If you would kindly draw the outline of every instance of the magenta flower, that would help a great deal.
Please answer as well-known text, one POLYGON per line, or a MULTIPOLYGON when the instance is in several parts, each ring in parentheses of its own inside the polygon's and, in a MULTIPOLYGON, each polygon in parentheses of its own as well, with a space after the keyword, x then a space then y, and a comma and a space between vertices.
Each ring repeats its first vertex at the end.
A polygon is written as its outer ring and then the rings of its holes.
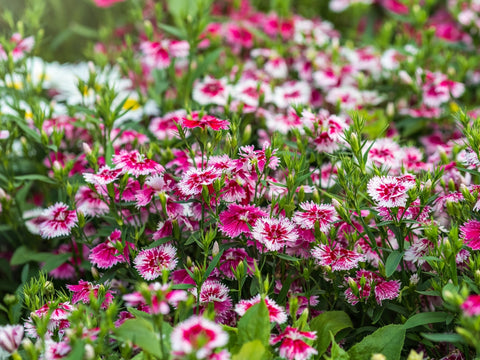
POLYGON ((143 278, 146 280, 153 280, 162 275, 163 270, 173 270, 176 266, 178 260, 176 258, 176 250, 171 244, 163 244, 157 247, 140 251, 134 261, 135 267, 143 278))
POLYGON ((317 204, 313 202, 305 202, 300 204, 300 208, 304 211, 302 212, 297 211, 294 215, 293 220, 304 229, 314 229, 317 221, 322 232, 327 233, 329 230, 333 222, 337 221, 339 219, 336 211, 333 205, 325 204, 317 204))
POLYGON ((354 268, 358 266, 358 263, 366 260, 365 256, 356 252, 337 246, 333 249, 329 246, 322 244, 311 250, 312 255, 317 261, 318 264, 322 266, 331 266, 333 271, 345 270, 349 270, 354 268))
POLYGON ((270 343, 273 345, 281 342, 279 349, 279 353, 280 357, 290 360, 305 360, 318 353, 317 350, 307 344, 303 339, 315 340, 317 337, 315 332, 303 332, 293 327, 287 326, 283 333, 271 339, 270 343))
POLYGON ((76 195, 75 196, 77 210, 87 215, 94 217, 104 215, 109 212, 109 208, 108 204, 103 201, 98 194, 87 186, 80 186, 76 195))
POLYGON ((77 215, 75 210, 68 210, 68 205, 58 202, 45 210, 42 215, 44 218, 43 222, 39 226, 39 231, 40 235, 44 238, 53 238, 59 236, 65 236, 70 234, 72 228, 76 225, 78 220, 77 215))
POLYGON ((354 282, 359 290, 359 296, 354 294, 351 288, 346 290, 345 294, 347 302, 353 305, 357 304, 361 300, 365 300, 369 298, 373 289, 375 299, 380 306, 383 300, 391 300, 396 298, 399 296, 400 286, 400 282, 396 280, 387 281, 376 273, 364 270, 359 270, 356 275, 355 279, 350 278, 349 281, 354 282), (361 282, 365 284, 362 286, 361 282))
POLYGON ((474 250, 480 250, 480 221, 474 220, 470 220, 460 228, 462 238, 465 240, 465 244, 474 250))
POLYGON ((226 106, 228 98, 227 84, 225 79, 216 79, 211 77, 207 77, 201 83, 200 81, 195 83, 193 88, 192 97, 198 104, 202 105, 215 104, 221 106, 226 106))
POLYGON ((4 326, 0 326, 0 348, 1 348, 11 354, 15 352, 18 348, 23 338, 24 331, 24 327, 21 325, 6 325, 4 326))
POLYGON ((294 245, 298 238, 298 234, 293 223, 286 218, 268 218, 264 217, 257 220, 253 229, 252 230, 252 237, 257 240, 260 244, 264 245, 267 250, 272 251, 277 251, 286 246, 294 245))
POLYGON ((113 156, 112 162, 116 165, 116 169, 120 169, 123 174, 127 173, 135 177, 138 177, 142 175, 152 175, 161 173, 165 170, 163 166, 150 159, 146 158, 145 155, 141 154, 136 150, 129 152, 122 149, 119 154, 113 156))
POLYGON ((247 275, 252 275, 254 267, 254 259, 248 256, 247 252, 242 248, 230 248, 225 250, 220 258, 219 263, 219 269, 222 274, 228 278, 234 280, 235 278, 234 272, 238 266, 240 262, 246 261, 247 266, 246 271, 247 275))
POLYGON ((400 178, 388 176, 374 176, 369 182, 367 186, 367 190, 369 194, 379 206, 391 208, 394 207, 405 207, 408 196, 407 192, 415 186, 415 182, 409 181, 404 181, 400 178))
POLYGON ((250 205, 244 205, 230 204, 227 209, 219 214, 220 223, 219 227, 222 232, 231 238, 235 238, 243 234, 248 236, 251 234, 250 227, 253 227, 257 219, 268 216, 266 212, 257 207, 250 205))
POLYGON ((226 332, 222 330, 221 326, 214 323, 200 316, 193 316, 188 319, 178 324, 173 330, 171 334, 171 342, 173 355, 178 357, 192 354, 192 358, 196 358, 200 359, 209 358, 213 354, 215 349, 226 345, 228 341, 228 336, 226 332))
POLYGON ((193 196, 201 194, 204 185, 208 186, 213 184, 213 182, 221 177, 222 171, 213 167, 208 167, 202 170, 194 168, 189 170, 182 178, 180 182, 178 183, 178 187, 181 193, 186 196, 193 196))
MULTIPOLYGON (((86 304, 90 303, 90 296, 92 293, 95 298, 98 298, 98 291, 101 285, 94 285, 91 283, 86 281, 80 280, 78 285, 67 285, 68 289, 73 292, 72 301, 73 304, 80 302, 86 304)), ((105 294, 105 298, 102 304, 102 308, 107 308, 109 304, 113 303, 113 296, 110 290, 106 290, 105 294)))
POLYGON ((209 127, 215 131, 221 130, 225 130, 229 129, 230 124, 228 120, 222 120, 210 115, 203 114, 200 119, 200 112, 196 111, 187 116, 182 118, 182 126, 186 128, 195 128, 199 127, 202 129, 209 127))
POLYGON ((480 315, 480 295, 470 295, 461 306, 462 310, 463 310, 465 315, 470 316, 475 316, 480 315))
POLYGON ((121 244, 121 230, 114 230, 111 234, 106 241, 98 245, 91 249, 89 257, 90 261, 99 268, 106 269, 110 268, 119 263, 129 263, 129 247, 133 249, 135 248, 134 244, 127 242, 125 242, 123 253, 119 252, 115 245, 117 242, 121 244))
POLYGON ((179 302, 187 300, 187 292, 183 290, 173 290, 169 284, 161 284, 156 282, 149 285, 150 295, 150 299, 145 299, 143 295, 139 292, 134 292, 123 296, 123 300, 125 301, 127 306, 140 307, 138 306, 145 307, 151 314, 161 314, 166 315, 170 313, 170 306, 177 307, 179 302))
MULTIPOLYGON (((65 329, 69 328, 70 324, 68 318, 73 310, 73 306, 68 302, 60 303, 57 306, 50 302, 48 302, 43 306, 39 309, 34 311, 33 314, 39 318, 43 318, 50 313, 49 321, 47 327, 47 335, 53 336, 54 332, 58 331, 59 334, 63 334, 65 329)), ((36 326, 31 317, 29 317, 25 323, 25 332, 31 337, 38 337, 36 326)))
POLYGON ((223 284, 218 281, 212 280, 206 280, 202 285, 199 296, 197 294, 197 288, 192 289, 192 294, 197 298, 198 296, 200 303, 200 310, 202 314, 207 309, 209 304, 212 303, 215 311, 216 317, 216 321, 223 323, 228 319, 228 313, 232 307, 232 303, 229 294, 229 288, 223 284))
POLYGON ((116 3, 126 1, 124 0, 93 0, 96 6, 98 7, 105 8, 110 7, 114 4, 116 3))
MULTIPOLYGON (((284 324, 287 320, 287 315, 283 307, 279 305, 273 300, 267 296, 265 299, 265 303, 269 312, 270 322, 274 322, 278 324, 284 324)), ((260 293, 258 295, 249 300, 240 300, 236 306, 235 311, 238 315, 243 316, 247 310, 256 304, 260 303, 261 299, 260 293)))
POLYGON ((170 65, 171 61, 170 55, 168 49, 168 42, 164 41, 158 42, 145 41, 140 44, 140 48, 144 56, 143 63, 150 69, 165 69, 170 65))
POLYGON ((114 182, 118 178, 121 173, 122 169, 111 169, 107 166, 102 166, 96 174, 84 173, 83 176, 86 182, 96 185, 105 185, 114 182))

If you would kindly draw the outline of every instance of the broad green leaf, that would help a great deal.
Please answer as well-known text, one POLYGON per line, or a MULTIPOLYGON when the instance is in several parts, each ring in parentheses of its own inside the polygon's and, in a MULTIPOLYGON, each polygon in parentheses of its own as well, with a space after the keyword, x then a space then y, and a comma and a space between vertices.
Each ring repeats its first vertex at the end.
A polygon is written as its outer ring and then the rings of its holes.
POLYGON ((232 356, 232 360, 247 360, 256 359, 260 360, 264 357, 266 350, 263 344, 258 340, 254 340, 243 344, 243 345, 238 353, 232 356))
POLYGON ((249 309, 247 311, 238 322, 238 337, 239 345, 247 343, 251 341, 258 340, 265 346, 269 346, 270 330, 270 325, 269 312, 264 300, 253 306, 249 309))
POLYGON ((20 246, 14 253, 10 261, 10 265, 20 265, 26 263, 30 261, 43 262, 47 261, 52 255, 51 253, 39 253, 30 249, 25 246, 20 246))
POLYGON ((351 348, 349 349, 348 354, 351 360, 370 360, 373 354, 381 353, 389 360, 399 360, 405 337, 405 328, 401 325, 391 324, 378 329, 372 334, 367 336, 360 342, 356 344, 351 348))
POLYGON ((330 340, 332 343, 331 352, 331 356, 328 360, 348 360, 351 358, 350 357, 346 351, 339 346, 336 342, 334 338, 334 336, 330 331, 330 340))
POLYGON ((219 252, 212 260, 207 269, 204 276, 204 281, 206 280, 218 263, 220 259, 223 254, 224 250, 223 249, 219 251, 219 252))
POLYGON ((73 347, 73 348, 65 358, 65 360, 73 360, 82 359, 84 358, 85 350, 85 343, 82 341, 77 341, 73 347))
POLYGON ((317 331, 317 340, 315 346, 317 350, 319 355, 322 355, 327 349, 331 342, 330 333, 334 336, 340 331, 347 328, 354 328, 350 318, 345 312, 341 311, 328 311, 321 314, 313 319, 310 324, 310 329, 313 331, 317 331))
POLYGON ((395 272, 403 257, 403 252, 395 251, 393 251, 388 257, 386 261, 385 268, 385 270, 387 278, 388 278, 395 272))
POLYGON ((409 329, 418 326, 425 325, 433 323, 446 322, 450 315, 444 312, 427 312, 425 313, 419 313, 414 315, 407 320, 403 325, 405 329, 409 329))
MULTIPOLYGON (((159 358, 163 358, 162 351, 160 345, 160 338, 158 333, 154 331, 153 325, 148 320, 137 318, 135 319, 128 319, 118 328, 114 332, 116 336, 126 341, 130 341, 145 351, 159 358)), ((168 344, 168 341, 164 342, 168 344)))
POLYGON ((49 272, 57 268, 61 265, 68 261, 72 256, 71 253, 65 253, 61 254, 50 254, 50 257, 45 261, 45 265, 43 266, 42 270, 46 272, 49 272))

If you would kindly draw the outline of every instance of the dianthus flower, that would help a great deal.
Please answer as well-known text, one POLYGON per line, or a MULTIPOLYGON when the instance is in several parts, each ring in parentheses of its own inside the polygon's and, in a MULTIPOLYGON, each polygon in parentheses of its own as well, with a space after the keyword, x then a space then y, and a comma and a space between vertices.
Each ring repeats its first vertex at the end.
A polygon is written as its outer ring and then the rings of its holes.
POLYGON ((116 165, 116 169, 120 169, 122 173, 127 173, 135 177, 139 177, 141 175, 151 175, 158 174, 164 171, 163 166, 150 159, 146 158, 145 159, 145 155, 141 154, 136 150, 130 152, 123 150, 118 154, 113 156, 112 162, 116 165))
POLYGON ((114 230, 111 234, 106 241, 98 245, 91 249, 89 257, 90 261, 99 268, 106 269, 110 268, 119 263, 129 263, 129 247, 133 249, 135 248, 134 244, 127 242, 125 242, 123 253, 119 252, 115 245, 118 241, 121 245, 121 230, 114 230))
POLYGON ((163 244, 157 247, 140 251, 134 261, 135 267, 139 272, 142 277, 146 280, 153 280, 162 275, 163 270, 173 270, 176 266, 177 262, 176 255, 176 250, 171 244, 163 244))
POLYGON ((102 166, 96 174, 88 173, 84 173, 83 176, 86 182, 96 185, 105 185, 114 182, 118 178, 121 173, 122 169, 111 169, 107 166, 102 166))
POLYGON ((462 238, 465 239, 465 244, 474 250, 480 250, 480 221, 474 220, 470 220, 460 228, 462 238))
POLYGON ((201 313, 207 309, 209 303, 212 303, 215 311, 216 317, 216 321, 223 323, 227 318, 229 310, 231 310, 232 306, 232 302, 229 295, 229 288, 223 284, 218 281, 212 280, 206 280, 202 285, 199 296, 197 293, 197 288, 192 289, 192 293, 195 297, 195 298, 199 297, 200 307, 201 313))
POLYGON ((322 266, 331 266, 333 271, 345 270, 349 270, 354 268, 358 266, 358 263, 366 260, 365 256, 356 252, 342 248, 343 247, 337 246, 332 249, 331 246, 321 244, 313 249, 311 250, 312 255, 317 261, 318 264, 322 266))
MULTIPOLYGON (((279 305, 273 300, 267 296, 265 299, 265 303, 268 309, 270 322, 274 322, 278 324, 283 324, 287 319, 287 315, 283 307, 279 305)), ((235 311, 238 315, 243 316, 247 311, 249 309, 256 304, 260 303, 261 299, 260 294, 256 296, 249 300, 240 300, 236 306, 235 311)))
POLYGON ((319 227, 321 231, 325 233, 328 232, 333 222, 337 221, 338 217, 335 209, 333 205, 325 204, 317 204, 313 202, 305 202, 300 204, 300 208, 304 211, 300 212, 300 211, 295 212, 293 219, 298 225, 304 229, 315 229, 315 224, 318 220, 319 227))
POLYGON ((212 185, 214 181, 220 178, 222 174, 221 170, 210 166, 204 169, 191 169, 183 176, 181 180, 178 184, 178 187, 181 193, 186 196, 193 196, 201 194, 204 185, 212 185))
POLYGON ((462 309, 467 316, 475 316, 480 315, 480 295, 470 295, 461 306, 462 309))
POLYGON ((374 176, 369 182, 367 186, 367 190, 369 194, 379 206, 390 208, 395 207, 405 207, 408 196, 408 190, 412 189, 415 185, 415 182, 408 179, 405 181, 403 177, 381 176, 374 176))
POLYGON ((351 305, 355 305, 361 300, 368 299, 373 289, 375 299, 380 306, 383 300, 391 300, 396 298, 399 296, 400 286, 400 282, 396 280, 387 281, 379 275, 373 272, 364 270, 359 270, 356 275, 355 279, 350 278, 349 281, 355 282, 356 285, 359 291, 359 296, 354 294, 351 288, 347 289, 345 293, 346 299, 351 305), (362 281, 365 284, 362 286, 362 281))
POLYGON ((76 225, 78 220, 77 215, 75 210, 68 210, 68 205, 58 202, 45 210, 42 215, 44 219, 39 226, 39 231, 40 235, 44 238, 53 238, 59 236, 65 236, 70 234, 72 228, 76 225))
POLYGON ((292 327, 287 326, 283 333, 271 339, 270 343, 274 345, 280 342, 279 353, 280 357, 290 360, 305 360, 318 353, 316 349, 307 344, 303 339, 315 340, 317 337, 315 332, 304 332, 292 327))
POLYGON ((194 353, 193 358, 203 359, 208 358, 214 353, 215 349, 226 345, 228 341, 228 336, 226 332, 222 330, 221 326, 214 323, 200 316, 193 316, 188 319, 178 324, 173 330, 171 334, 171 342, 173 355, 176 357, 181 356, 187 356, 194 353))
MULTIPOLYGON (((67 285, 68 289, 73 292, 72 300, 73 304, 80 302, 86 304, 90 303, 90 295, 93 294, 95 298, 98 298, 98 291, 101 285, 94 285, 91 283, 86 281, 80 280, 77 285, 67 285)), ((107 308, 109 304, 113 303, 113 296, 110 290, 106 290, 105 294, 105 298, 102 304, 102 308, 107 308)))
POLYGON ((230 204, 227 209, 219 214, 220 223, 219 227, 222 232, 231 238, 236 238, 242 234, 249 235, 251 234, 250 227, 254 225, 257 219, 261 217, 265 217, 269 214, 259 208, 251 205, 244 205, 230 204))
POLYGON ((264 217, 257 220, 253 229, 252 230, 252 237, 255 239, 269 251, 277 251, 287 246, 294 244, 298 238, 298 234, 293 223, 288 218, 270 218, 264 217))
POLYGON ((0 326, 0 348, 11 354, 15 352, 18 348, 20 344, 23 337, 24 331, 24 327, 21 325, 6 325, 4 326, 0 326))
POLYGON ((209 127, 215 131, 221 130, 225 130, 229 129, 230 124, 228 120, 222 120, 210 115, 205 114, 201 115, 198 111, 196 111, 182 118, 182 126, 186 128, 195 128, 199 127, 202 129, 209 127))

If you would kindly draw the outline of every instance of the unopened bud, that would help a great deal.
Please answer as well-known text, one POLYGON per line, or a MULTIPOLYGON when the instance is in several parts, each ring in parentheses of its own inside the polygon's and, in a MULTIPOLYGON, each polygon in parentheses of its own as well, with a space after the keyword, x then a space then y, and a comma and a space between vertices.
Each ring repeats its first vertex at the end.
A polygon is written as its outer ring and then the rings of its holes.
POLYGON ((85 142, 82 143, 83 152, 87 155, 91 155, 92 151, 91 147, 85 142))

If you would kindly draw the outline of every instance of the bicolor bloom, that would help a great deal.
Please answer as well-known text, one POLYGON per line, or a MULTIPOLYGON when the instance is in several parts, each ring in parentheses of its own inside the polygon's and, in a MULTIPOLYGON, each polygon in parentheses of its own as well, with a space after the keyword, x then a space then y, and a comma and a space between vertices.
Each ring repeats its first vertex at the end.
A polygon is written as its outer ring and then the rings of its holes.
POLYGON ((201 114, 197 111, 196 111, 182 118, 182 126, 188 128, 195 128, 199 127, 202 129, 209 127, 214 131, 223 130, 228 130, 230 124, 228 120, 222 120, 210 115, 205 114, 201 114))
MULTIPOLYGON (((77 285, 67 285, 67 289, 73 292, 72 301, 73 304, 80 302, 86 304, 90 303, 90 297, 93 293, 94 298, 98 298, 98 293, 101 285, 94 285, 91 283, 86 281, 80 280, 77 285)), ((107 308, 109 304, 113 303, 113 296, 110 290, 105 289, 105 298, 102 304, 102 308, 107 308)))
POLYGON ((396 298, 399 296, 400 286, 399 280, 395 280, 387 281, 379 275, 373 272, 364 270, 359 270, 356 275, 355 279, 349 277, 349 282, 355 283, 355 285, 358 290, 358 297, 353 291, 351 287, 345 291, 346 300, 352 305, 356 304, 361 300, 363 301, 369 298, 372 290, 378 304, 381 305, 383 300, 391 300, 396 298))
POLYGON ((109 212, 109 208, 108 204, 103 201, 98 194, 87 186, 80 186, 76 195, 75 196, 77 210, 87 215, 94 217, 104 215, 109 212))
POLYGON ((118 154, 113 156, 112 162, 116 165, 116 169, 120 169, 122 173, 127 173, 135 177, 139 177, 141 175, 151 175, 158 174, 164 171, 163 166, 150 159, 146 158, 145 155, 141 154, 136 150, 128 152, 128 151, 123 150, 118 154))
POLYGON ((114 230, 111 234, 106 241, 98 245, 91 249, 89 256, 89 260, 95 265, 99 268, 106 269, 110 268, 119 263, 129 263, 129 248, 135 249, 135 245, 126 241, 121 254, 117 247, 117 243, 122 244, 121 235, 121 230, 114 230))
MULTIPOLYGON (((34 311, 33 313, 36 317, 43 318, 50 314, 49 321, 47 325, 47 335, 52 336, 57 330, 59 334, 63 334, 64 330, 70 327, 70 322, 69 324, 68 318, 74 309, 74 307, 68 302, 61 303, 55 304, 48 302, 40 308, 34 311)), ((33 337, 38 337, 36 326, 32 318, 33 317, 29 317, 24 324, 25 330, 28 336, 33 337)))
POLYGON ((75 227, 78 221, 76 211, 74 210, 68 210, 68 205, 58 202, 45 210, 42 215, 44 219, 42 223, 39 226, 39 231, 40 235, 44 238, 53 238, 59 236, 65 236, 70 234, 73 227, 75 227))
POLYGON ((192 97, 195 101, 201 105, 215 104, 220 106, 224 106, 227 104, 228 96, 227 84, 225 79, 216 79, 211 77, 207 77, 202 81, 196 82, 193 87, 192 97))
MULTIPOLYGON (((275 301, 271 299, 267 296, 265 299, 265 303, 269 312, 270 322, 274 322, 278 324, 284 324, 287 320, 287 314, 282 306, 278 305, 275 301)), ((261 299, 260 293, 258 295, 248 300, 240 300, 236 306, 235 311, 239 316, 243 316, 247 311, 249 309, 256 304, 260 303, 261 299)))
POLYGON ((162 275, 163 270, 173 270, 176 266, 178 260, 176 258, 176 250, 171 244, 163 244, 157 247, 140 251, 134 261, 135 267, 143 278, 146 280, 153 280, 162 275))
POLYGON ((96 174, 88 173, 84 173, 83 176, 86 182, 95 185, 106 185, 113 182, 118 178, 121 173, 122 169, 112 169, 107 166, 102 166, 96 174))
POLYGON ((327 233, 329 230, 333 222, 337 221, 339 219, 336 211, 333 205, 327 204, 317 204, 311 201, 309 202, 305 202, 300 204, 300 208, 304 211, 299 211, 295 212, 293 219, 298 225, 304 229, 315 229, 315 224, 317 221, 321 232, 327 233))
POLYGON ((228 311, 232 309, 232 303, 229 294, 229 288, 223 284, 218 281, 212 280, 206 280, 202 285, 200 290, 200 294, 197 293, 197 288, 192 289, 192 293, 195 297, 199 299, 201 312, 207 309, 209 303, 212 303, 215 311, 217 321, 222 322, 226 320, 228 311))
POLYGON ((460 228, 461 233, 461 237, 465 240, 465 244, 474 250, 480 250, 480 221, 474 220, 470 220, 460 228))
POLYGON ((225 346, 228 341, 228 336, 221 326, 200 316, 193 316, 188 319, 178 324, 173 330, 171 334, 171 339, 172 351, 174 356, 186 356, 194 353, 194 358, 203 359, 212 355, 216 349, 225 346))
POLYGON ((390 208, 395 207, 404 207, 406 204, 408 196, 408 191, 414 187, 415 187, 415 182, 410 180, 404 181, 402 176, 400 178, 389 176, 374 176, 369 182, 367 186, 367 190, 369 194, 379 206, 390 208))
POLYGON ((317 337, 315 332, 304 332, 292 327, 287 326, 283 333, 272 338, 270 342, 273 345, 281 342, 279 349, 279 353, 280 357, 290 360, 306 360, 319 352, 308 344, 303 340, 315 340, 317 337))
POLYGON ((252 237, 262 245, 269 251, 276 251, 280 250, 286 246, 294 245, 298 238, 298 234, 293 223, 289 219, 281 217, 282 218, 270 218, 264 217, 257 220, 253 229, 252 230, 252 237))
POLYGON ((45 345, 44 358, 46 360, 56 360, 65 358, 69 354, 71 350, 71 346, 67 343, 63 341, 58 342, 58 343, 50 339, 45 341, 45 345))
POLYGON ((463 310, 465 315, 470 316, 475 316, 480 315, 480 295, 470 295, 461 306, 462 310, 463 310))
POLYGON ((122 296, 127 306, 139 307, 146 308, 151 314, 161 314, 166 315, 170 313, 170 306, 177 307, 180 302, 187 300, 187 292, 183 290, 173 290, 169 284, 163 284, 156 282, 149 285, 150 295, 149 293, 149 298, 145 298, 140 292, 135 292, 122 296))
POLYGON ((357 267, 359 262, 366 261, 365 255, 337 246, 333 249, 329 246, 322 244, 311 250, 312 255, 317 261, 318 264, 322 266, 330 266, 333 271, 348 270, 352 269, 357 267))
POLYGON ((11 354, 17 350, 23 338, 24 332, 24 327, 21 325, 6 325, 4 326, 0 326, 0 348, 11 354))
POLYGON ((240 263, 246 262, 246 272, 247 276, 251 276, 253 274, 254 264, 254 259, 248 256, 247 252, 242 248, 230 248, 226 249, 220 258, 218 267, 221 272, 228 278, 234 280, 235 276, 234 272, 236 270, 240 263))
POLYGON ((268 214, 260 208, 250 205, 244 205, 230 204, 227 209, 219 214, 220 223, 219 228, 223 233, 231 238, 235 238, 243 234, 249 236, 251 232, 249 227, 253 227, 257 219, 268 216, 268 214))
POLYGON ((222 174, 221 170, 210 166, 204 169, 198 169, 194 168, 189 170, 182 178, 178 184, 178 187, 181 193, 186 196, 193 196, 198 195, 202 193, 203 186, 207 186, 212 185, 214 181, 220 178, 222 174))

